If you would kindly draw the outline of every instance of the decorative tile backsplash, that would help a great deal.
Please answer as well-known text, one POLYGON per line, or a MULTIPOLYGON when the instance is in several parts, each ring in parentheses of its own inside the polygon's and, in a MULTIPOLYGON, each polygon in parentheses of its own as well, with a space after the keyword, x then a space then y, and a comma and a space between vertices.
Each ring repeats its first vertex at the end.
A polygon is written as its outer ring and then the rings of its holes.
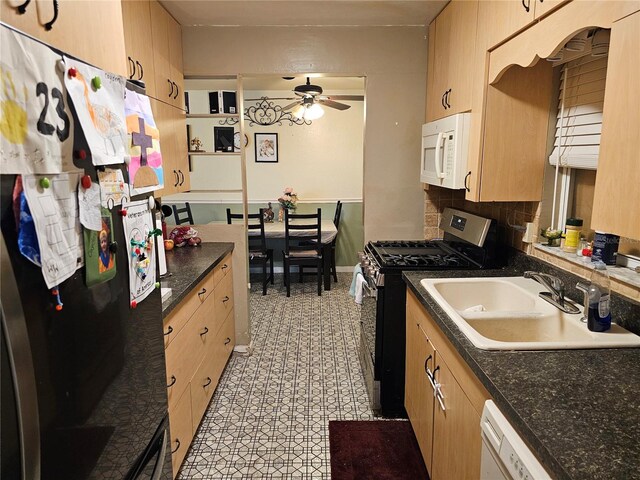
POLYGON ((513 227, 524 227, 526 222, 534 222, 535 231, 538 232, 539 202, 472 202, 465 200, 464 191, 447 189, 433 186, 429 186, 425 191, 425 211, 424 232, 425 238, 440 238, 444 233, 439 227, 442 211, 447 207, 457 208, 478 215, 497 220, 498 224, 498 237, 501 243, 511 246, 521 251, 528 252, 527 245, 522 242, 524 231, 513 227))
MULTIPOLYGON (((425 206, 424 235, 426 239, 442 237, 443 232, 439 227, 442 211, 447 207, 457 208, 472 213, 497 220, 498 224, 498 237, 500 242, 532 256, 540 258, 568 272, 588 278, 590 272, 588 268, 565 260, 540 249, 533 248, 533 244, 529 244, 522 241, 524 230, 513 227, 524 227, 526 222, 532 222, 535 234, 534 240, 539 242, 541 202, 472 202, 465 200, 464 190, 454 190, 431 186, 425 189, 425 206)), ((640 301, 640 290, 635 283, 616 278, 611 283, 612 290, 628 298, 636 301, 640 301)))

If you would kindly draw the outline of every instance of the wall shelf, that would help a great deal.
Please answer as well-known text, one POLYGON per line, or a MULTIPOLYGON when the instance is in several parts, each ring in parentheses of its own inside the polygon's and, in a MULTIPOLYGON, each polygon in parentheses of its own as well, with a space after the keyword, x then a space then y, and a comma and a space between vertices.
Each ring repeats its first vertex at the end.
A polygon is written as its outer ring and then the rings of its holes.
POLYGON ((219 152, 197 151, 190 151, 189 150, 188 155, 193 156, 239 156, 240 152, 219 152))
POLYGON ((240 116, 237 114, 188 114, 187 113, 186 118, 199 118, 203 119, 214 118, 237 118, 240 116))

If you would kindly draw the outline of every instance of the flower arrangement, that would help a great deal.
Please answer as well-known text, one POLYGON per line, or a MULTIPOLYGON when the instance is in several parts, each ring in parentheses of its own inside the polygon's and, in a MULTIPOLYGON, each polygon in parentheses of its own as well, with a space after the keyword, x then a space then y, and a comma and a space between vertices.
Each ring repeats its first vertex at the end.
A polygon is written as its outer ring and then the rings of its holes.
POLYGON ((297 207, 297 203, 298 199, 297 194, 293 192, 293 188, 290 187, 285 188, 282 196, 278 198, 278 201, 283 208, 291 209, 295 210, 297 207))
POLYGON ((203 145, 203 143, 198 137, 194 137, 190 142, 193 149, 192 151, 200 151, 203 145))

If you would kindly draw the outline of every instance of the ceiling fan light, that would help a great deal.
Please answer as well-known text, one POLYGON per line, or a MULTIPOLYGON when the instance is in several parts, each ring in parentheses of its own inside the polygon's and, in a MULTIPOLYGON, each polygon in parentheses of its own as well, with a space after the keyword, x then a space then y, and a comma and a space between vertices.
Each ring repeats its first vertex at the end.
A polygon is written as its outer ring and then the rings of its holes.
POLYGON ((324 114, 325 113, 322 107, 318 104, 313 104, 307 108, 304 114, 304 118, 307 120, 315 120, 321 118, 324 114))
POLYGON ((295 117, 301 120, 306 112, 306 107, 302 104, 298 104, 291 112, 291 114, 295 117))

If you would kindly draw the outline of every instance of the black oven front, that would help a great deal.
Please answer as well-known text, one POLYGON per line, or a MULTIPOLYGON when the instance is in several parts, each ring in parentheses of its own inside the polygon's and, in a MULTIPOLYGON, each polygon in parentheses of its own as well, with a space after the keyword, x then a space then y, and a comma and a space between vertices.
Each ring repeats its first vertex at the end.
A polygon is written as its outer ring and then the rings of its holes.
POLYGON ((363 287, 363 297, 360 322, 360 342, 359 355, 371 406, 375 414, 387 417, 405 417, 404 400, 405 316, 406 289, 399 270, 382 273, 374 257, 370 257, 362 263, 365 280, 363 287))

